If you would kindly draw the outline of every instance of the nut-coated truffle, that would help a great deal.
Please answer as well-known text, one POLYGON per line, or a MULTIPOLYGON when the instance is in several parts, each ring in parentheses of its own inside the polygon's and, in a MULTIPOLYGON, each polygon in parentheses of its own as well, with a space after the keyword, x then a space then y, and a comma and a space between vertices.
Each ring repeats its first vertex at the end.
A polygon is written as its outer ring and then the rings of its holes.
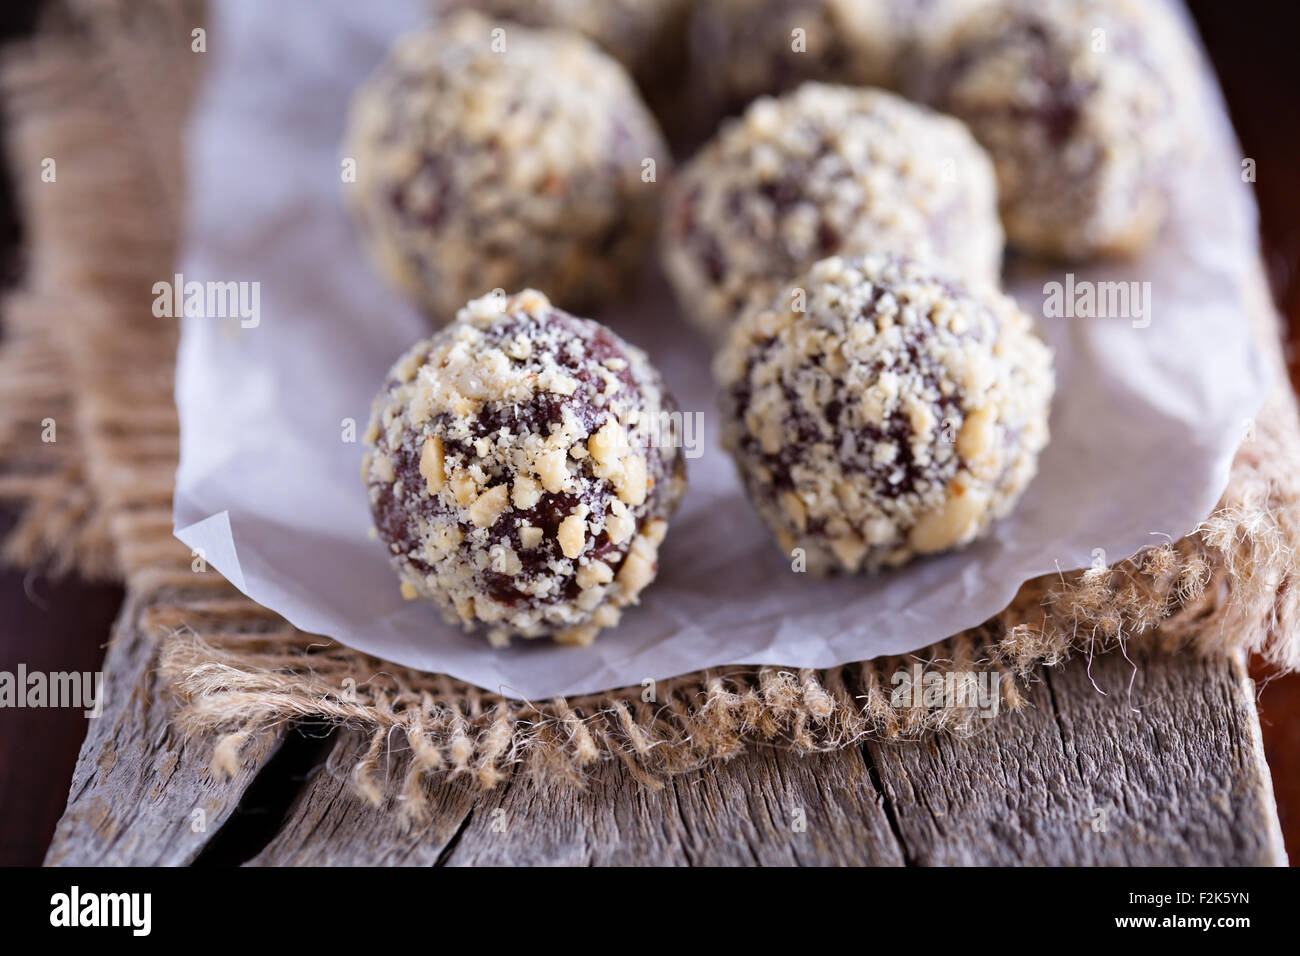
POLYGON ((549 635, 567 643, 589 643, 600 629, 614 625, 656 575, 660 542, 685 482, 675 407, 647 356, 598 323, 560 311, 540 292, 528 290, 512 296, 489 295, 466 304, 453 323, 411 348, 393 367, 373 407, 363 468, 375 526, 398 571, 404 596, 432 601, 449 621, 485 631, 492 642, 549 635))
POLYGON ((438 323, 447 322, 468 299, 496 290, 536 287, 567 308, 584 309, 610 297, 636 271, 657 224, 656 182, 668 174, 669 156, 657 126, 623 68, 577 33, 533 29, 464 12, 399 39, 384 62, 355 94, 343 149, 343 159, 355 161, 356 181, 342 187, 372 258, 390 281, 416 299, 438 323))
POLYGON ((995 162, 1004 227, 1011 242, 1032 253, 1070 259, 1135 255, 1148 245, 1166 216, 1171 175, 1195 154, 1194 117, 1199 70, 1187 36, 1166 3, 1143 0, 1002 0, 982 5, 933 34, 923 45, 915 78, 908 83, 914 95, 964 120, 995 162))
POLYGON ((990 160, 961 123, 882 91, 809 83, 782 97, 758 99, 739 119, 732 121, 684 168, 670 190, 661 244, 665 268, 686 314, 710 336, 719 337, 747 301, 768 298, 773 290, 826 256, 888 252, 943 261, 951 271, 977 282, 997 282, 1004 238, 998 219, 994 176, 990 160))
POLYGON ((737 112, 756 96, 782 93, 808 80, 859 86, 895 87, 902 67, 918 35, 931 28, 931 23, 976 0, 696 0, 689 31, 693 73, 699 78, 700 92, 713 110, 726 115, 737 112))
POLYGON ((735 325, 714 366, 721 387, 723 442, 733 456, 753 505, 786 555, 803 548, 808 571, 850 573, 901 564, 915 556, 960 547, 980 536, 1011 509, 1035 473, 1038 457, 1048 438, 1048 415, 1053 386, 1050 351, 1033 334, 1028 317, 1008 298, 988 287, 975 292, 923 263, 878 254, 851 260, 834 257, 819 262, 800 280, 807 289, 807 311, 795 311, 784 296, 747 312, 735 325))
POLYGON ((644 88, 652 89, 665 79, 668 71, 681 69, 683 55, 690 0, 511 0, 452 0, 442 5, 444 9, 476 9, 491 16, 518 22, 529 26, 573 30, 587 37, 625 66, 644 88))

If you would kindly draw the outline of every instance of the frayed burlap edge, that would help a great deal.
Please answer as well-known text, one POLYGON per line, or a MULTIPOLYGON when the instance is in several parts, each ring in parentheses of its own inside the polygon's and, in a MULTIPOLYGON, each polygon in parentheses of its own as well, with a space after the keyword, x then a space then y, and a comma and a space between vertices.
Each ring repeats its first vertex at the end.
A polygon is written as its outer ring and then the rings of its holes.
POLYGON ((453 773, 490 787, 517 770, 581 782, 585 770, 602 759, 622 759, 647 785, 658 786, 665 775, 735 755, 754 741, 776 742, 802 752, 839 748, 866 737, 911 737, 932 732, 970 733, 981 723, 971 707, 914 705, 893 700, 893 675, 918 663, 935 674, 997 673, 1001 706, 1021 707, 1023 684, 1040 664, 1055 665, 1074 654, 1184 649, 1201 653, 1255 653, 1282 670, 1300 667, 1295 574, 1300 536, 1300 427, 1282 366, 1276 320, 1261 279, 1247 291, 1243 310, 1281 381, 1242 444, 1220 505, 1199 530, 1180 541, 1159 544, 1116 566, 1053 576, 1028 583, 1006 611, 985 625, 914 654, 817 671, 730 667, 580 698, 521 703, 451 679, 401 668, 297 631, 196 562, 171 535, 170 493, 178 446, 171 395, 176 328, 148 311, 151 282, 170 275, 175 249, 181 124, 196 57, 189 52, 189 32, 199 19, 194 4, 154 0, 151 15, 127 17, 122 0, 87 0, 72 5, 76 29, 38 42, 7 59, 1 78, 12 130, 13 162, 30 226, 31 276, 21 296, 7 307, 8 335, 0 352, 5 384, 0 392, 0 490, 30 505, 10 553, 24 560, 50 556, 63 566, 117 571, 128 584, 128 628, 158 639, 158 668, 180 703, 176 722, 192 735, 218 733, 213 768, 229 772, 240 765, 249 739, 289 723, 322 721, 359 730, 370 745, 351 771, 358 792, 374 801, 396 794, 417 814, 421 782, 430 774, 453 773), (42 183, 36 172, 46 156, 59 157, 59 185, 42 183), (394 749, 407 752, 404 771, 390 779, 380 760, 394 749), (39 422, 59 419, 58 442, 41 449, 39 422))

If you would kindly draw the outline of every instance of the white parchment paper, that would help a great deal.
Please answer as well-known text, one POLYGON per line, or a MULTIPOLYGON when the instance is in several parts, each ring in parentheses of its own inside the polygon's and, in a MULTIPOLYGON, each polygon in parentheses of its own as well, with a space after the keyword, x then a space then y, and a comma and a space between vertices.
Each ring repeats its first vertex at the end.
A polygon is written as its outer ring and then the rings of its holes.
MULTIPOLYGON (((342 204, 338 148, 350 92, 380 59, 391 39, 423 18, 423 0, 381 3, 221 0, 215 4, 208 39, 209 73, 189 137, 190 210, 181 267, 186 281, 260 282, 260 320, 254 328, 236 318, 185 317, 176 386, 182 439, 175 503, 176 534, 246 594, 306 630, 405 665, 449 674, 491 690, 528 698, 596 691, 728 663, 820 667, 917 649, 992 616, 1032 576, 1125 558, 1146 544, 1184 535, 1208 514, 1225 485, 1232 453, 1263 398, 1267 375, 1248 334, 1240 290, 1256 248, 1254 203, 1240 177, 1240 155, 1216 91, 1211 93, 1204 160, 1180 171, 1178 208, 1156 247, 1140 262, 1072 270, 1077 281, 1126 280, 1151 283, 1147 317, 1044 319, 1042 333, 1057 352, 1058 388, 1051 424, 1053 440, 1019 509, 976 546, 877 577, 826 581, 792 572, 750 510, 728 458, 721 452, 706 349, 683 324, 661 282, 599 317, 651 353, 684 410, 704 412, 703 455, 688 462, 690 488, 663 547, 659 579, 619 626, 585 649, 524 640, 503 651, 445 625, 432 607, 402 600, 382 545, 374 540, 359 472, 362 445, 341 440, 345 418, 364 428, 371 400, 392 360, 428 329, 413 307, 382 284, 363 256, 342 204)), ((1064 280, 1065 270, 1019 267, 1009 287, 1032 314, 1043 315, 1044 282, 1064 280)))

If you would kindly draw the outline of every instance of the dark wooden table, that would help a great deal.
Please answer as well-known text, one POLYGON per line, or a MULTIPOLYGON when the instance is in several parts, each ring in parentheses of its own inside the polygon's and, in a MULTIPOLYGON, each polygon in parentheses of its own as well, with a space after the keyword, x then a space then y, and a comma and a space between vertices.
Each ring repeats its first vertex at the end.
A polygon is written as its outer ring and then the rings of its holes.
MULTIPOLYGON (((57 863, 728 863, 1278 863, 1285 858, 1264 749, 1269 746, 1281 793, 1295 793, 1297 749, 1294 677, 1268 687, 1263 738, 1245 662, 1165 658, 1126 660, 1113 656, 1038 673, 1025 711, 1001 716, 975 738, 875 744, 807 758, 762 746, 722 767, 678 778, 659 791, 638 786, 618 764, 603 765, 585 790, 545 789, 513 781, 483 796, 457 780, 433 786, 433 813, 425 826, 406 831, 393 807, 367 809, 347 793, 347 782, 334 771, 361 744, 347 731, 318 736, 290 732, 266 743, 260 770, 224 784, 205 773, 209 753, 180 745, 166 729, 164 709, 147 706, 138 694, 121 693, 104 717, 88 724, 77 711, 16 711, 0 714, 0 862, 39 863, 71 787, 71 800, 48 860, 57 863), (88 726, 87 747, 72 774, 77 745, 88 726), (204 809, 205 827, 192 826, 195 808, 204 809), (113 742, 111 767, 97 758, 113 742)), ((1300 73, 1290 48, 1295 26, 1209 1, 1192 4, 1220 70, 1247 153, 1258 161, 1259 193, 1275 288, 1290 316, 1300 314, 1300 174, 1292 166, 1300 131, 1279 118, 1294 116, 1300 73)), ((115 588, 15 572, 0 575, 0 668, 95 669, 120 595, 115 588)), ((148 649, 118 642, 106 666, 123 688, 147 686, 148 649)), ((6 274, 14 274, 21 246, 0 202, 6 274)))

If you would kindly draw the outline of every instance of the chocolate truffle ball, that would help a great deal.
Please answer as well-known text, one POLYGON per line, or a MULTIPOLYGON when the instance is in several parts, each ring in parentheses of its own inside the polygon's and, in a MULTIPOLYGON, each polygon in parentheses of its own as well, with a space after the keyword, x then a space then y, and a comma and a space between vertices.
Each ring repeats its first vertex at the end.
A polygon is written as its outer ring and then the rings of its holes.
POLYGON ((1004 237, 997 216, 995 182, 990 160, 960 123, 885 92, 809 83, 780 98, 760 98, 737 120, 730 122, 682 172, 670 190, 662 240, 663 263, 684 310, 708 335, 720 336, 747 300, 768 298, 774 289, 826 256, 889 252, 943 260, 951 270, 976 282, 997 281, 1004 237))
POLYGON ((568 29, 581 33, 626 67, 644 88, 651 90, 682 65, 690 0, 525 0, 452 0, 444 9, 476 9, 489 15, 536 27, 568 29))
POLYGON ((655 231, 656 186, 642 175, 653 159, 655 178, 665 175, 668 158, 659 130, 622 67, 578 35, 561 31, 540 31, 464 13, 402 38, 354 98, 343 154, 356 162, 356 182, 345 184, 344 191, 373 259, 391 281, 417 299, 438 322, 446 322, 467 299, 495 290, 535 286, 571 309, 592 305, 623 285, 655 231))
POLYGON ((468 303, 450 325, 412 348, 396 362, 373 406, 363 470, 377 534, 390 550, 405 597, 431 600, 450 622, 485 630, 492 643, 548 635, 567 643, 589 643, 600 629, 614 625, 656 575, 658 551, 670 514, 685 486, 675 405, 646 356, 598 323, 560 311, 540 292, 528 290, 513 296, 489 295, 468 303))
POLYGON ((809 80, 856 85, 893 87, 898 79, 900 62, 908 53, 918 33, 928 29, 929 22, 953 8, 968 6, 974 0, 699 0, 694 7, 689 38, 693 72, 698 76, 702 95, 721 116, 737 112, 758 95, 781 93, 809 80))
POLYGON ((1149 243, 1165 216, 1170 175, 1193 154, 1192 121, 1198 70, 1187 37, 1166 3, 1141 0, 1005 0, 984 6, 930 37, 919 60, 924 68, 910 84, 915 95, 966 121, 995 160, 1004 226, 1010 240, 1029 252, 1073 259, 1138 253, 1149 243))
POLYGON ((850 260, 835 257, 818 262, 800 281, 807 289, 807 311, 795 311, 785 296, 749 311, 737 322, 714 367, 722 390, 723 442, 734 457, 751 500, 785 554, 803 548, 808 570, 819 573, 870 570, 967 544, 1009 512, 1035 473, 1038 454, 1046 443, 1053 382, 1050 351, 1032 334, 1029 319, 1011 300, 988 287, 975 293, 927 265, 891 256, 876 255, 850 260))

